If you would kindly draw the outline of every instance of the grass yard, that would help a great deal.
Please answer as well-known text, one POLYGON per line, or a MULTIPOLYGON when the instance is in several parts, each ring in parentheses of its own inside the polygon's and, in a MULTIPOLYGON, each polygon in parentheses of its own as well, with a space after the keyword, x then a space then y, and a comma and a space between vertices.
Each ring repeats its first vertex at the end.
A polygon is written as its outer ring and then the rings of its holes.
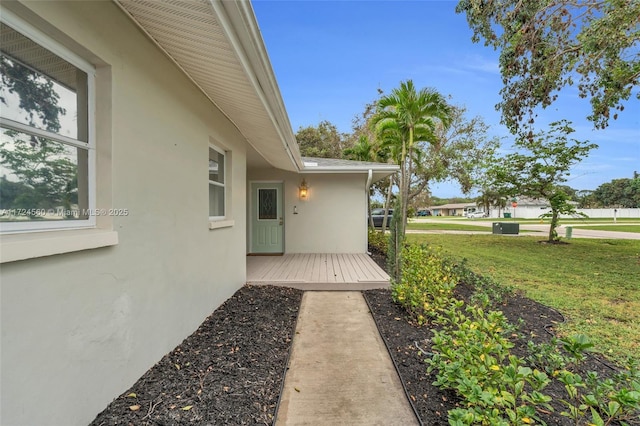
POLYGON ((448 230, 471 231, 481 231, 489 233, 492 231, 491 227, 461 223, 435 223, 431 222, 417 223, 413 223, 409 222, 407 225, 407 230, 448 230))
POLYGON ((582 229, 597 230, 607 231, 628 232, 640 233, 640 224, 638 225, 609 225, 587 226, 581 226, 578 228, 582 229))
POLYGON ((520 289, 529 297, 558 310, 566 316, 567 322, 558 328, 562 335, 580 333, 588 335, 595 342, 596 350, 617 361, 631 356, 640 362, 640 240, 615 240, 573 239, 569 245, 557 245, 539 244, 540 237, 508 237, 497 235, 480 235, 408 234, 408 240, 440 246, 454 258, 466 258, 471 269, 478 273, 490 276, 497 282, 520 289))

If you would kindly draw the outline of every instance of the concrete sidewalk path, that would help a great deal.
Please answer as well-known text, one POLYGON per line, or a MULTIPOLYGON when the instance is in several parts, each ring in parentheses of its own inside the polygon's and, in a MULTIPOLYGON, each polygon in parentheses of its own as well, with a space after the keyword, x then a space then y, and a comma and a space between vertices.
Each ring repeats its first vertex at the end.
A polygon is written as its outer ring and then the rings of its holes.
POLYGON ((416 417, 406 397, 399 378, 362 294, 349 291, 345 292, 305 292, 303 296, 288 369, 275 425, 418 425, 416 417))

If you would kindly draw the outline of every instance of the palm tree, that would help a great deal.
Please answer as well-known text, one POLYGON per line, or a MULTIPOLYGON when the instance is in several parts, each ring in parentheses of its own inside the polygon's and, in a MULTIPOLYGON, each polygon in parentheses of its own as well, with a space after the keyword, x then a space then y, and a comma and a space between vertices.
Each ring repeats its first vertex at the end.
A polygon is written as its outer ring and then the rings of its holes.
MULTIPOLYGON (((356 143, 350 148, 345 149, 343 152, 343 156, 349 159, 359 161, 367 161, 371 162, 379 160, 379 153, 374 145, 370 143, 369 138, 365 135, 361 135, 356 143)), ((367 208, 369 220, 369 226, 374 229, 371 204, 371 193, 372 189, 370 187, 367 202, 367 208)), ((383 233, 384 231, 384 223, 383 225, 383 233)))
POLYGON ((417 92, 412 80, 400 82, 400 87, 395 89, 388 95, 381 98, 378 102, 378 109, 373 121, 378 138, 382 145, 393 146, 392 150, 399 154, 397 161, 400 165, 400 172, 399 193, 401 216, 399 231, 403 237, 406 225, 410 180, 413 168, 414 150, 416 143, 421 142, 437 143, 436 136, 436 129, 440 126, 447 127, 451 120, 451 108, 441 94, 434 90, 423 88, 417 92))

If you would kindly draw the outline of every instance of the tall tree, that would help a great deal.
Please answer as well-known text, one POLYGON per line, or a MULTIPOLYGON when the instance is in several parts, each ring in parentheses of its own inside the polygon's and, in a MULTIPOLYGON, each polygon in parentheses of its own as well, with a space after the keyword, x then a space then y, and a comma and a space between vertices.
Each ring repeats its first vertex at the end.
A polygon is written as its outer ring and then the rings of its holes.
POLYGON ((467 194, 475 184, 478 178, 494 158, 493 154, 499 146, 499 139, 488 135, 489 126, 478 116, 471 118, 466 117, 466 108, 462 106, 452 106, 450 110, 450 123, 448 127, 438 126, 435 133, 435 143, 423 142, 417 142, 418 148, 422 151, 419 160, 413 160, 414 167, 412 171, 409 198, 409 202, 429 188, 430 184, 450 179, 458 182, 463 193, 467 194))
POLYGON ((605 183, 599 186, 592 194, 598 204, 604 207, 629 208, 636 208, 640 207, 640 178, 637 177, 632 179, 627 178, 615 179, 610 182, 605 183))
POLYGON ((301 154, 308 157, 333 158, 342 158, 343 150, 347 148, 347 135, 340 133, 335 125, 323 119, 316 127, 310 126, 304 128, 300 128, 296 134, 296 139, 299 145, 301 154))
MULTIPOLYGON (((533 123, 536 107, 548 107, 557 99, 559 89, 577 82, 580 97, 590 99, 592 112, 589 118, 597 129, 606 127, 610 117, 617 118, 617 111, 622 111, 624 101, 628 100, 640 81, 640 0, 506 0, 498 1, 476 0, 460 0, 455 11, 466 14, 467 20, 474 33, 472 41, 484 40, 484 44, 500 51, 500 67, 504 86, 501 91, 502 100, 496 107, 502 111, 503 122, 514 132, 522 129, 522 123, 533 123)), ((640 91, 633 94, 640 100, 640 91)))
MULTIPOLYGON (((373 162, 379 160, 378 152, 375 146, 372 144, 367 136, 362 135, 353 146, 344 150, 343 156, 351 160, 373 162)), ((374 226, 372 214, 371 199, 373 188, 372 186, 369 190, 367 201, 367 208, 370 228, 374 229, 374 226)), ((382 231, 384 233, 384 226, 382 231)))
POLYGON ((589 151, 598 146, 586 142, 567 138, 574 131, 565 120, 550 124, 550 130, 540 132, 531 137, 525 136, 518 138, 514 144, 515 148, 520 150, 504 157, 500 163, 496 163, 493 170, 493 174, 495 178, 495 187, 501 188, 501 192, 513 196, 525 196, 533 198, 541 198, 549 201, 551 208, 550 218, 551 222, 548 237, 549 243, 559 240, 556 229, 559 224, 559 218, 561 214, 574 214, 576 210, 565 191, 563 184, 567 179, 571 167, 579 162, 588 155, 589 151))
POLYGON ((437 143, 436 136, 437 127, 447 127, 450 122, 451 108, 441 94, 434 90, 424 88, 417 91, 412 80, 400 82, 400 87, 393 89, 391 93, 380 98, 377 105, 377 111, 373 121, 378 135, 386 145, 394 145, 399 155, 398 162, 400 166, 399 198, 400 204, 400 225, 399 234, 404 236, 404 231, 406 226, 411 168, 417 142, 437 143))

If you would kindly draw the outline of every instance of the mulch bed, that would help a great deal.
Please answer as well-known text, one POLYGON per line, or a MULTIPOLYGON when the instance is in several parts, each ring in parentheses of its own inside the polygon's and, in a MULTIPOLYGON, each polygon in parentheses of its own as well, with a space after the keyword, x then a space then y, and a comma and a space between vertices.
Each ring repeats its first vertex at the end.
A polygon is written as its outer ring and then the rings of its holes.
MULTIPOLYGON (((112 402, 90 425, 97 425, 272 424, 275 417, 303 291, 282 287, 260 286, 245 286, 216 310, 196 331, 146 373, 130 388, 112 402)), ((434 387, 435 374, 427 375, 424 351, 430 352, 431 327, 418 327, 407 320, 405 311, 392 301, 389 290, 371 290, 364 293, 378 327, 389 349, 409 396, 422 423, 430 426, 447 425, 447 412, 460 402, 455 393, 434 387)), ((513 324, 519 324, 519 337, 514 337, 513 354, 526 356, 526 342, 531 339, 539 343, 550 340, 554 324, 564 321, 560 313, 517 294, 509 297, 499 307, 513 324)), ((557 414, 564 409, 558 401, 565 396, 562 385, 554 381, 544 392, 554 398, 555 413, 544 414, 543 419, 550 425, 571 425, 570 420, 557 414)), ((581 373, 587 370, 596 371, 601 375, 611 375, 611 369, 591 355, 581 368, 581 373)), ((474 290, 461 283, 456 289, 456 297, 468 301, 474 290)), ((372 257, 384 268, 384 257, 374 252, 372 257)))
POLYGON ((283 287, 245 286, 239 290, 204 321, 198 329, 148 371, 130 388, 117 398, 92 422, 91 426, 108 425, 147 425, 272 424, 275 415, 303 291, 283 287))
MULTIPOLYGON (((386 343, 413 405, 423 424, 431 426, 447 425, 447 411, 458 406, 460 400, 453 391, 442 390, 432 385, 436 378, 435 372, 427 374, 426 356, 423 352, 431 352, 430 342, 432 326, 417 326, 407 319, 406 311, 392 301, 390 290, 369 290, 364 293, 379 329, 386 343)), ((511 323, 518 325, 518 331, 511 339, 515 346, 510 351, 515 355, 525 357, 528 353, 526 345, 529 340, 539 343, 551 341, 554 324, 565 321, 560 313, 539 303, 517 294, 513 294, 495 308, 502 311, 511 323)), ((552 405, 555 411, 551 413, 541 413, 540 417, 549 425, 570 425, 574 424, 570 419, 559 414, 567 409, 559 401, 567 398, 563 383, 554 380, 542 392, 553 398, 552 405)), ((600 377, 608 377, 614 372, 607 362, 595 355, 590 355, 576 370, 584 379, 586 371, 596 371, 600 377)), ((465 284, 459 284, 454 292, 457 298, 468 302, 474 290, 465 284)), ((627 423, 634 425, 640 424, 640 418, 627 423)))

